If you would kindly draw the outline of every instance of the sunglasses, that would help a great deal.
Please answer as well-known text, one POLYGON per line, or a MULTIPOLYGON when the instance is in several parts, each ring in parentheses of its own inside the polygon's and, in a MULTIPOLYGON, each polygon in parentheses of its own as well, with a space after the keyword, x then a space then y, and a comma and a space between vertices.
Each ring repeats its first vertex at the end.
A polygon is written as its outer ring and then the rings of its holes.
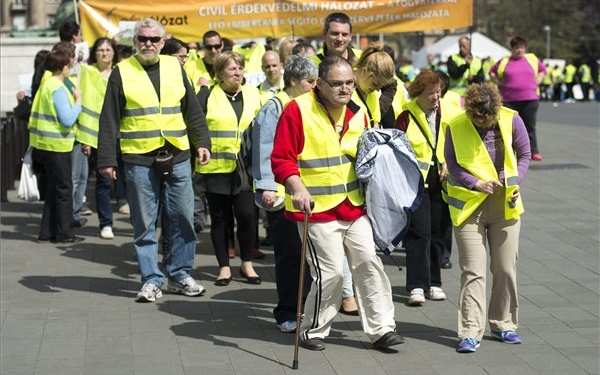
POLYGON ((215 49, 217 50, 221 48, 222 47, 222 43, 218 44, 212 45, 205 45, 204 48, 208 50, 212 50, 215 49))
POLYGON ((139 35, 135 38, 141 43, 145 43, 148 41, 150 41, 152 43, 157 43, 161 41, 162 39, 162 37, 158 36, 154 36, 150 37, 146 36, 141 36, 139 35))

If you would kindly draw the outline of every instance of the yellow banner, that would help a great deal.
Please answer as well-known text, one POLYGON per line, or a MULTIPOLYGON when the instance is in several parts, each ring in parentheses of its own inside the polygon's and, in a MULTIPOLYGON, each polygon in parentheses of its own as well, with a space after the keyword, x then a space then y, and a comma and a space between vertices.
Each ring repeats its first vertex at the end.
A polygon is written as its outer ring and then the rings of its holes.
POLYGON ((133 0, 127 1, 111 0, 81 0, 79 9, 84 38, 89 43, 102 36, 112 36, 127 27, 128 21, 136 21, 146 17, 151 17, 161 22, 166 28, 167 33, 185 41, 200 41, 203 34, 209 30, 216 30, 224 37, 234 39, 243 39, 265 37, 308 37, 321 35, 324 19, 329 13, 342 12, 351 17, 354 34, 372 34, 440 30, 468 27, 472 24, 473 0, 404 0, 382 1, 348 1, 250 0, 180 0, 176 1, 150 0, 133 0))

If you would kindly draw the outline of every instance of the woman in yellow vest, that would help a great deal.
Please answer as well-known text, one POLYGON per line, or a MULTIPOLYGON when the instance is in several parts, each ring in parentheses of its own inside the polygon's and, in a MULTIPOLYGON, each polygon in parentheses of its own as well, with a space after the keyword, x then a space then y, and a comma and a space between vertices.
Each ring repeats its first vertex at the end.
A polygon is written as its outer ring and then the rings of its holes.
POLYGON ((382 116, 390 109, 397 89, 394 78, 395 76, 395 67, 392 59, 387 52, 384 52, 384 43, 372 43, 363 51, 356 63, 354 68, 356 80, 356 89, 353 95, 353 100, 362 106, 368 115, 371 127, 381 127, 382 116), (394 83, 393 90, 382 91, 383 88, 388 86, 394 83))
POLYGON ((419 73, 408 89, 411 99, 406 105, 406 109, 398 116, 395 127, 405 132, 414 152, 425 182, 425 192, 421 203, 411 216, 408 232, 405 239, 407 275, 406 280, 406 288, 410 294, 408 302, 409 306, 419 306, 426 302, 426 297, 432 300, 443 300, 447 297, 441 287, 441 266, 444 249, 451 232, 451 226, 448 207, 442 196, 442 185, 446 177, 446 167, 443 156, 444 136, 445 129, 441 124, 440 98, 443 86, 442 80, 435 71, 427 69, 419 73))
POLYGON ((54 241, 60 243, 71 243, 84 240, 73 235, 73 186, 71 178, 71 153, 75 139, 75 131, 73 127, 81 110, 81 93, 75 86, 69 91, 64 84, 64 80, 69 76, 71 67, 75 61, 75 54, 62 50, 53 50, 48 55, 44 63, 44 68, 52 74, 42 82, 33 102, 31 116, 29 122, 29 141, 34 150, 34 159, 42 162, 46 170, 48 177, 45 200, 38 239, 42 241, 54 241))
POLYGON ((493 276, 493 284, 487 316, 493 337, 509 344, 518 344, 523 341, 516 332, 518 325, 518 300, 516 266, 518 252, 520 225, 519 215, 524 211, 519 189, 527 171, 531 158, 529 140, 523 121, 515 111, 502 106, 502 101, 497 87, 491 84, 477 84, 469 87, 465 94, 465 113, 456 116, 448 126, 445 143, 445 157, 448 168, 448 203, 458 249, 461 272, 461 286, 458 308, 458 334, 460 341, 457 351, 463 353, 475 352, 480 345, 486 326, 486 266, 487 258, 486 241, 489 246, 491 272, 493 276))
MULTIPOLYGON (((76 133, 77 141, 81 143, 84 155, 91 155, 95 159, 98 142, 99 119, 108 83, 108 78, 117 62, 116 43, 111 39, 102 37, 97 39, 91 47, 88 65, 81 64, 80 87, 83 94, 82 109, 78 119, 79 123, 76 133)), ((113 219, 111 201, 111 195, 112 181, 101 174, 96 174, 95 197, 100 228, 100 237, 104 239, 114 239, 113 228, 113 219)), ((118 152, 119 157, 120 161, 120 152, 118 152)), ((118 169, 122 171, 123 167, 118 169)))
POLYGON ((205 112, 212 143, 211 160, 207 165, 196 165, 196 171, 200 173, 199 188, 206 194, 211 222, 211 239, 220 269, 215 285, 226 286, 232 279, 227 248, 230 230, 227 218, 233 210, 237 225, 237 237, 240 247, 242 263, 239 274, 251 284, 261 284, 261 279, 253 268, 251 260, 256 235, 255 230, 254 198, 251 186, 252 182, 247 180, 246 175, 238 169, 237 157, 241 143, 241 135, 251 122, 260 108, 260 103, 258 89, 251 85, 242 85, 244 77, 244 57, 235 52, 227 51, 217 55, 214 63, 216 84, 210 87, 203 86, 197 95, 205 112))

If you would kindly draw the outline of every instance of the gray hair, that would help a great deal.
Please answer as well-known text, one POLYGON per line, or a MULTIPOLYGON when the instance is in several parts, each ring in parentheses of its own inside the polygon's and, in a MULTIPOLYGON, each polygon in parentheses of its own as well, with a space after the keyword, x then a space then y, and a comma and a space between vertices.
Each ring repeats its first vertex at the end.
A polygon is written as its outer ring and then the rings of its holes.
POLYGON ((140 29, 143 28, 154 28, 154 27, 158 28, 159 32, 159 36, 164 37, 165 33, 165 29, 163 25, 158 21, 152 18, 145 18, 137 22, 134 28, 134 36, 137 36, 140 29))
POLYGON ((316 80, 318 76, 318 69, 314 62, 310 58, 303 56, 295 55, 291 55, 287 58, 284 70, 283 78, 285 87, 291 86, 291 80, 294 79, 299 81, 303 79, 312 79, 316 80))

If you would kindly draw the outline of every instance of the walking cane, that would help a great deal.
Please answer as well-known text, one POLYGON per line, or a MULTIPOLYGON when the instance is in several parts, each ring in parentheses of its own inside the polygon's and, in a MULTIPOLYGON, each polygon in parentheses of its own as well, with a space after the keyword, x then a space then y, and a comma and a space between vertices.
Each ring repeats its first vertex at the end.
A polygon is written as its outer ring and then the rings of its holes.
MULTIPOLYGON (((298 294, 297 302, 296 325, 294 349, 294 355, 292 369, 298 369, 299 340, 300 328, 301 324, 302 304, 303 289, 305 268, 306 248, 307 244, 309 211, 305 211, 304 213, 302 245, 301 249, 298 294)), ((311 201, 310 206, 312 211, 314 206, 314 202, 311 201)))

